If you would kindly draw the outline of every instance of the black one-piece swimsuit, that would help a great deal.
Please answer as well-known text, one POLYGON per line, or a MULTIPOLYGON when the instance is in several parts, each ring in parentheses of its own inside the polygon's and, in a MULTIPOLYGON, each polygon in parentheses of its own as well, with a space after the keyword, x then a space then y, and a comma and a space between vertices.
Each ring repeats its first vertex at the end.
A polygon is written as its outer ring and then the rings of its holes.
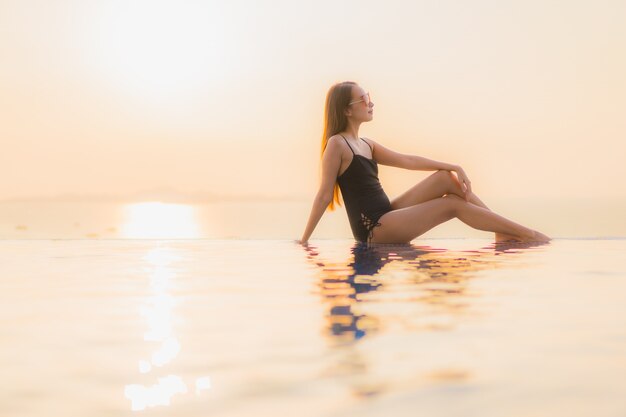
MULTIPOLYGON (((373 228, 381 224, 377 222, 381 216, 392 210, 389 198, 384 191, 378 179, 378 166, 375 160, 356 154, 345 138, 341 134, 353 153, 353 158, 347 169, 336 178, 342 194, 353 235, 357 241, 369 243, 373 235, 373 228)), ((367 143, 364 139, 360 139, 367 143)))

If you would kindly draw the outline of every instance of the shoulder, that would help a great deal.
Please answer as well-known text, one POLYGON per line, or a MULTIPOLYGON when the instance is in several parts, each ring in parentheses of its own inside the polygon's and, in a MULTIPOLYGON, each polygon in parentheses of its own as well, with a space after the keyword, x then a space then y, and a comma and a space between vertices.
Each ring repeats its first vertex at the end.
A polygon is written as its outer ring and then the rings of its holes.
POLYGON ((345 144, 343 139, 341 135, 337 134, 330 137, 327 142, 326 149, 328 149, 334 151, 342 151, 346 145, 345 144))
POLYGON ((376 144, 376 140, 375 142, 373 139, 366 137, 362 137, 363 140, 366 141, 366 142, 373 150, 376 144))
POLYGON ((328 138, 327 145, 328 146, 332 145, 333 146, 337 146, 337 144, 339 144, 342 139, 341 135, 337 134, 328 138))
POLYGON ((328 154, 334 157, 335 155, 342 156, 345 150, 344 148, 345 144, 341 143, 344 141, 340 135, 334 135, 329 137, 327 141, 326 146, 324 149, 324 154, 328 154))

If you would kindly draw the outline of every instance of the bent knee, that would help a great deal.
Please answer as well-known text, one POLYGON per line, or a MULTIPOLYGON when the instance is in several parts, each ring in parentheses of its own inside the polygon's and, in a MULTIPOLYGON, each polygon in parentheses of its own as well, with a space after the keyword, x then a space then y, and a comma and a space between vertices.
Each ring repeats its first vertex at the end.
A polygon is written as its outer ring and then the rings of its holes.
POLYGON ((459 196, 455 194, 446 194, 448 195, 441 197, 446 201, 446 205, 451 211, 452 215, 456 217, 459 209, 464 205, 468 203, 465 200, 459 196))
POLYGON ((439 177, 443 180, 448 180, 452 174, 451 173, 450 171, 442 169, 440 169, 430 175, 434 176, 439 177))
POLYGON ((437 171, 432 175, 437 177, 439 181, 445 184, 446 188, 452 192, 460 189, 460 185, 458 181, 451 171, 442 169, 437 171))
POLYGON ((463 193, 461 185, 458 179, 453 175, 451 171, 445 170, 439 170, 434 174, 437 174, 442 182, 445 184, 447 190, 448 190, 447 194, 461 194, 463 193))

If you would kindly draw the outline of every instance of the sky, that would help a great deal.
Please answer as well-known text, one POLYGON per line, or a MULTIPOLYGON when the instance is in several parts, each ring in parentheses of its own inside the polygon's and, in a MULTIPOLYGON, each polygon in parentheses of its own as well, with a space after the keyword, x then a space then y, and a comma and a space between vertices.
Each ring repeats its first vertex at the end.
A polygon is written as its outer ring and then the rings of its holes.
MULTIPOLYGON (((620 1, 348 1, 295 2, 291 1, 80 0, 0 0, 0 200, 73 194, 126 194, 163 186, 184 192, 311 199, 317 190, 320 146, 325 96, 330 86, 338 81, 354 80, 370 92, 375 110, 373 121, 362 124, 359 133, 395 150, 462 166, 482 200, 505 196, 524 199, 626 199, 626 156, 626 2, 620 1)), ((387 194, 396 195, 432 173, 380 166, 380 179, 387 194)))

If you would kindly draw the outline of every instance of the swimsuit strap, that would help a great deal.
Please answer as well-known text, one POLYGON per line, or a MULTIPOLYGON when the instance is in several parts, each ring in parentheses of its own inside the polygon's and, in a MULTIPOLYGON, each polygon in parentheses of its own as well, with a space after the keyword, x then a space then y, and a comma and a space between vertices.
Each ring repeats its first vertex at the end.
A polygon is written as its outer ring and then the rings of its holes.
POLYGON ((366 141, 362 138, 359 139, 363 140, 368 146, 368 148, 369 146, 372 152, 372 157, 373 155, 373 149, 367 141, 366 141))
POLYGON ((356 155, 354 151, 351 146, 350 146, 348 142, 344 136, 340 134, 340 136, 342 136, 346 142, 346 143, 350 148, 353 154, 356 155))

